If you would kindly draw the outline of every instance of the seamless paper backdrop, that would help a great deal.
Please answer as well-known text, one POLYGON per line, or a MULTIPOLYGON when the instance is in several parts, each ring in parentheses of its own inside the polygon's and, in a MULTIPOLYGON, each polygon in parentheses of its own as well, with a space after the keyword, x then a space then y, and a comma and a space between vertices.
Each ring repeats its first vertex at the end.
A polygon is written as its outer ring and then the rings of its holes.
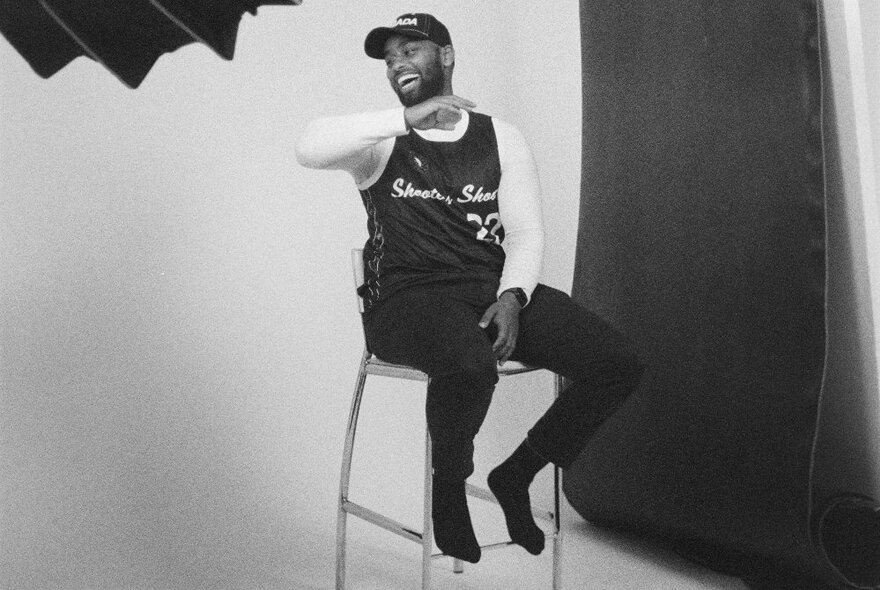
POLYGON ((643 530, 672 540, 685 555, 754 580, 787 579, 796 588, 844 582, 829 566, 811 532, 811 517, 828 498, 811 493, 813 457, 822 391, 825 348, 826 237, 819 26, 816 2, 745 0, 727 3, 698 1, 670 2, 587 0, 581 1, 584 109, 582 199, 574 296, 618 325, 653 369, 653 376, 599 434, 565 477, 565 493, 578 512, 591 521, 643 530))

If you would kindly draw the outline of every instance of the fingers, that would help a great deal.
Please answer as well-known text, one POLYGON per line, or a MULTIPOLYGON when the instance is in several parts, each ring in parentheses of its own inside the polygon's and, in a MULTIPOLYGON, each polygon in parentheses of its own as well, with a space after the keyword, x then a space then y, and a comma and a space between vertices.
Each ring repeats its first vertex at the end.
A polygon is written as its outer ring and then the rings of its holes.
POLYGON ((437 101, 437 110, 435 111, 436 125, 437 128, 447 130, 453 130, 462 117, 461 110, 471 111, 475 108, 476 104, 466 99, 452 95, 435 97, 437 101))
POLYGON ((435 120, 436 118, 435 128, 447 130, 453 130, 455 126, 462 118, 461 109, 456 108, 443 105, 435 114, 435 120))
POLYGON ((498 363, 503 366, 509 359, 512 354, 514 349, 513 344, 498 358, 498 363))
POLYGON ((497 303, 490 306, 483 315, 479 323, 479 327, 484 329, 489 326, 490 323, 493 319, 498 309, 497 303))
POLYGON ((498 327, 498 333, 493 345, 493 351, 496 357, 500 359, 506 347, 508 339, 508 330, 506 325, 500 324, 498 327))
POLYGON ((489 307, 480 320, 479 326, 484 329, 488 327, 490 323, 494 323, 498 328, 497 336, 492 346, 493 353, 500 364, 504 364, 514 352, 518 335, 518 318, 507 316, 501 313, 502 309, 499 303, 496 302, 489 307))
POLYGON ((434 128, 452 130, 461 117, 461 110, 472 111, 476 106, 475 102, 453 95, 442 95, 433 97, 423 102, 405 109, 404 116, 408 127, 423 130, 434 128))
POLYGON ((438 103, 446 105, 450 107, 472 111, 477 105, 473 101, 454 95, 443 95, 439 96, 436 96, 430 99, 438 103))
POLYGON ((518 329, 516 325, 509 326, 502 324, 499 328, 499 333, 493 346, 493 351, 501 366, 510 358, 515 349, 518 336, 518 329))
POLYGON ((493 345, 493 351, 500 364, 503 364, 509 357, 512 352, 512 348, 510 345, 509 332, 504 325, 499 327, 498 335, 493 345))

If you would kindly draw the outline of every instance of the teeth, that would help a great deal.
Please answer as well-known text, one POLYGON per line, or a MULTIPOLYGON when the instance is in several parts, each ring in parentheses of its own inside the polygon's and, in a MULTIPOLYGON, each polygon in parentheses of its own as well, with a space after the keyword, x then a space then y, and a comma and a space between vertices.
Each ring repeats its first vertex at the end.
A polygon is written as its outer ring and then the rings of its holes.
POLYGON ((414 82, 418 79, 418 75, 414 74, 404 74, 397 78, 398 85, 402 88, 410 83, 414 82))

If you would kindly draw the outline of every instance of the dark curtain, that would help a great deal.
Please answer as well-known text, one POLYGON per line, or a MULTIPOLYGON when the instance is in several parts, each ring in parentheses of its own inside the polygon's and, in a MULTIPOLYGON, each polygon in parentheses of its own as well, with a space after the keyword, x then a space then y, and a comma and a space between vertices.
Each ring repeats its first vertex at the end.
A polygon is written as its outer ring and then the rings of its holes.
MULTIPOLYGON (((816 530, 818 503, 810 485, 822 387, 825 350, 826 235, 819 23, 814 0, 676 0, 581 0, 583 71, 583 153, 581 210, 573 296, 611 321, 629 337, 652 372, 626 406, 605 425, 564 478, 566 496, 580 514, 594 523, 637 530, 666 541, 685 556, 766 587, 806 588, 844 585, 845 577, 831 567, 816 530)), ((849 560, 849 549, 877 550, 864 536, 852 540, 853 522, 867 522, 868 499, 858 508, 844 501, 844 520, 823 519, 829 541, 849 560)), ((864 555, 855 572, 871 578, 864 555)))

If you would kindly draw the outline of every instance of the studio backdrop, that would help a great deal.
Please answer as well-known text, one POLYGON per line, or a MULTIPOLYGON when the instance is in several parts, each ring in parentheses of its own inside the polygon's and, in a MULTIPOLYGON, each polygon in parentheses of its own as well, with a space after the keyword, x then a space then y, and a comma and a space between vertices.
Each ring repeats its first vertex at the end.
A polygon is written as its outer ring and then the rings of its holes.
MULTIPOLYGON (((636 394, 601 430, 564 477, 565 492, 575 510, 590 522, 638 531, 664 540, 686 557, 739 576, 758 588, 880 588, 880 525, 876 502, 858 475, 873 458, 862 443, 872 432, 869 421, 851 420, 876 392, 876 367, 870 365, 874 344, 859 336, 866 318, 852 294, 859 280, 847 227, 848 209, 838 180, 844 163, 835 159, 836 122, 830 117, 827 54, 816 0, 580 0, 583 98, 582 196, 573 295, 622 330, 652 370, 636 394), (858 374, 873 375, 873 387, 859 387, 858 374)), ((0 0, 0 32, 41 77, 50 77, 80 55, 99 61, 129 87, 138 87, 160 56, 195 41, 209 45, 221 58, 232 59, 241 15, 264 5, 298 5, 301 0, 141 0, 126 2, 71 0, 0 0)))

